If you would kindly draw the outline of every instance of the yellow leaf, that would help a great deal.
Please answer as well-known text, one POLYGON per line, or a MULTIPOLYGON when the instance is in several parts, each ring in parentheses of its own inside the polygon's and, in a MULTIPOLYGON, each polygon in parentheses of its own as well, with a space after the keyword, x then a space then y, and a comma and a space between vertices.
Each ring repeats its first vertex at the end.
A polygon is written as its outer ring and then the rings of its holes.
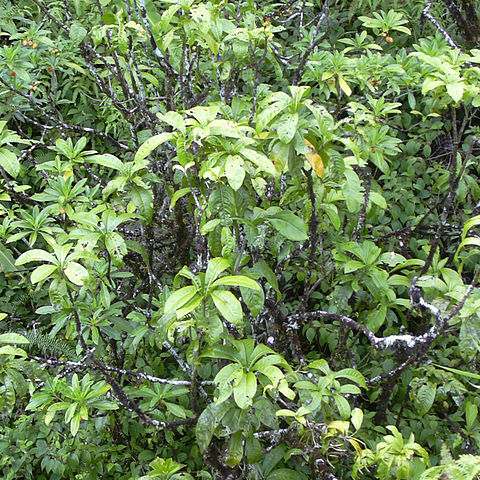
POLYGON ((352 90, 348 84, 342 76, 339 76, 338 80, 340 88, 344 91, 347 96, 350 96, 352 92, 352 90))
POLYGON ((324 171, 324 166, 322 158, 316 151, 313 145, 306 139, 304 139, 304 143, 308 148, 311 153, 305 154, 306 159, 310 164, 316 173, 318 177, 322 178, 324 171))
POLYGON ((63 176, 64 180, 66 180, 71 176, 74 174, 73 169, 73 167, 69 166, 71 167, 68 167, 63 176))
POLYGON ((357 453, 359 457, 362 457, 362 450, 359 444, 355 439, 351 438, 347 438, 347 441, 353 446, 357 453))
POLYGON ((341 434, 345 434, 348 432, 349 422, 343 421, 333 421, 328 425, 328 429, 338 430, 341 434))

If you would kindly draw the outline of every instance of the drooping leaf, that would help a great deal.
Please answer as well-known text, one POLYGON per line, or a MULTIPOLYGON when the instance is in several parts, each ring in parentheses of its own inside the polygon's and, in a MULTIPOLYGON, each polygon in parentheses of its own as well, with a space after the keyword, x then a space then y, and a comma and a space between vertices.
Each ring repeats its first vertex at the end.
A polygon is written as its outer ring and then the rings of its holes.
POLYGON ((306 158, 319 178, 323 177, 324 170, 324 166, 322 158, 316 151, 313 145, 306 139, 303 141, 310 151, 310 153, 304 154, 306 158))

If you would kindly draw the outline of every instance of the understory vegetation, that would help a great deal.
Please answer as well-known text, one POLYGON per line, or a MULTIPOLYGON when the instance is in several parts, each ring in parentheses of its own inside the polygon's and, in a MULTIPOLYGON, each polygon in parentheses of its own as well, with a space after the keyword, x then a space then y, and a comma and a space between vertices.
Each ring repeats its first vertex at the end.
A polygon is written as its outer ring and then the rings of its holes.
POLYGON ((7 480, 114 479, 208 480, 475 479, 480 475, 480 356, 480 182, 480 47, 479 3, 475 0, 266 0, 0 0, 0 477, 7 480))

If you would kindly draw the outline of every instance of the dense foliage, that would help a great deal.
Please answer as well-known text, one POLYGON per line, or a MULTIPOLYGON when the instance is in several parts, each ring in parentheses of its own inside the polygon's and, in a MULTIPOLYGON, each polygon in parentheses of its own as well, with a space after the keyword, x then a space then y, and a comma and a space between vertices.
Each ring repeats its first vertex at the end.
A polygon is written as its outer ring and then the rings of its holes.
POLYGON ((0 237, 0 473, 4 479, 266 479, 474 479, 480 472, 479 371, 480 331, 479 246, 480 60, 477 0, 294 0, 287 2, 243 0, 1 0, 0 5, 0 237))

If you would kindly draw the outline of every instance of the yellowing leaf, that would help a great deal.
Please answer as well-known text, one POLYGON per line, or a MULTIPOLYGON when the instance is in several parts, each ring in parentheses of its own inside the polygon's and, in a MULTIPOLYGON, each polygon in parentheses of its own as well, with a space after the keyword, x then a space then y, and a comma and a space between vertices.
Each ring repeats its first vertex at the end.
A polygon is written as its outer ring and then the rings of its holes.
POLYGON ((307 146, 311 153, 305 154, 306 159, 310 164, 316 173, 318 177, 322 178, 324 171, 324 166, 323 161, 320 155, 316 151, 314 146, 306 139, 304 139, 304 144, 307 146))
POLYGON ((71 176, 74 174, 73 169, 74 168, 70 166, 65 172, 63 176, 64 180, 66 180, 71 176))
POLYGON ((342 76, 339 76, 338 79, 339 85, 346 95, 349 96, 352 94, 352 90, 348 84, 342 76))

